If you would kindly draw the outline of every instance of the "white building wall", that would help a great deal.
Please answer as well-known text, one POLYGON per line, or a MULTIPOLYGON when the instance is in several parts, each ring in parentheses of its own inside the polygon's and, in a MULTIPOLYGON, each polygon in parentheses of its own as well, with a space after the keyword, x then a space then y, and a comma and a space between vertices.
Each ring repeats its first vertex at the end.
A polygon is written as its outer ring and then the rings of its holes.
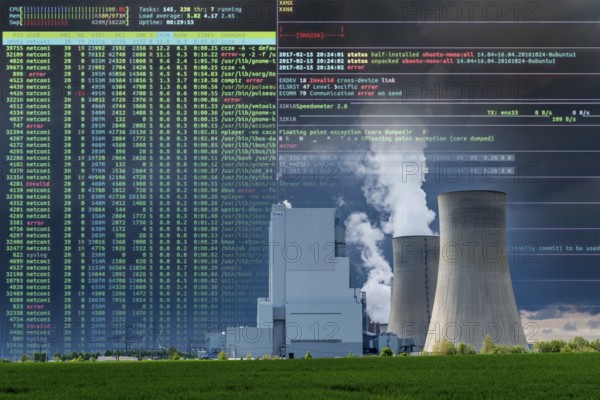
POLYGON ((273 303, 267 299, 263 298, 258 298, 257 305, 257 326, 261 328, 272 328, 273 322, 273 303))
POLYGON ((346 301, 350 298, 354 298, 354 289, 350 287, 350 270, 348 258, 334 258, 335 263, 331 263, 322 265, 323 269, 311 268, 303 269, 302 265, 296 265, 287 271, 286 287, 287 297, 287 303, 311 301, 321 301, 342 302, 346 301))
POLYGON ((227 328, 227 346, 229 354, 234 348, 236 357, 243 357, 247 352, 257 356, 265 354, 281 354, 281 349, 285 347, 285 357, 294 352, 294 357, 303 357, 308 350, 315 357, 340 357, 352 352, 357 355, 362 355, 362 309, 360 292, 350 288, 350 270, 348 257, 335 257, 336 242, 335 209, 289 209, 282 205, 273 205, 269 233, 269 297, 257 299, 257 328, 227 328), (246 336, 259 339, 248 340, 246 336))
POLYGON ((227 353, 230 358, 244 358, 247 354, 251 354, 253 358, 261 357, 266 354, 270 355, 273 354, 273 333, 272 329, 263 329, 256 327, 237 327, 235 328, 227 328, 226 335, 227 353))
POLYGON ((222 351, 225 351, 226 347, 226 340, 225 335, 221 332, 213 332, 206 335, 207 342, 207 350, 209 354, 216 354, 222 351))
POLYGON ((361 324, 362 308, 360 303, 356 303, 348 302, 306 302, 289 304, 286 309, 286 319, 287 341, 288 344, 295 340, 304 340, 339 342, 362 342, 362 333, 361 324))
POLYGON ((335 357, 346 356, 350 351, 358 355, 362 354, 362 306, 357 292, 350 287, 350 274, 349 259, 345 257, 335 257, 335 209, 287 209, 286 214, 286 282, 286 354, 294 353, 294 357, 303 357, 309 350, 313 357, 335 357))
POLYGON ((286 303, 313 301, 344 301, 354 296, 354 290, 350 288, 350 271, 348 258, 342 257, 335 257, 335 209, 287 209, 286 215, 285 246, 282 250, 286 258, 286 303))
POLYGON ((285 242, 286 210, 285 205, 272 205, 269 233, 269 299, 273 304, 274 307, 280 307, 284 306, 286 297, 285 274, 286 265, 284 255, 281 250, 285 242))
POLYGON ((362 342, 358 343, 352 342, 353 343, 345 342, 335 344, 320 342, 304 342, 300 343, 297 342, 286 345, 286 356, 290 358, 304 358, 307 352, 309 352, 313 358, 340 358, 347 357, 351 353, 355 356, 362 356, 363 353, 362 342))

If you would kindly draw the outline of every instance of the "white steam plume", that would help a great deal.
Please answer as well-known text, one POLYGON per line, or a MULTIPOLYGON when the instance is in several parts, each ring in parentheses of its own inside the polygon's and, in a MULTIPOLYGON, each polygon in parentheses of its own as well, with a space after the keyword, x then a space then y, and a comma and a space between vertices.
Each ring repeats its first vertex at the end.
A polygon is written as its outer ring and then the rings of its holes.
POLYGON ((379 228, 372 226, 366 213, 356 213, 350 215, 346 221, 346 243, 355 244, 361 249, 361 257, 364 267, 369 269, 368 279, 362 289, 367 292, 367 312, 372 321, 383 323, 388 321, 390 309, 390 302, 389 298, 391 294, 390 281, 392 276, 392 272, 389 264, 382 254, 379 244, 385 236, 379 228))
POLYGON ((433 233, 429 226, 435 218, 435 213, 427 207, 426 194, 422 188, 426 171, 426 161, 423 151, 426 145, 422 142, 397 145, 390 150, 390 145, 379 142, 371 143, 371 148, 364 163, 357 168, 357 174, 366 180, 362 189, 368 203, 381 213, 380 219, 383 231, 394 236, 421 235, 429 235, 433 233))
POLYGON ((286 209, 290 209, 292 208, 292 204, 286 199, 287 200, 283 200, 282 204, 284 205, 286 209))
POLYGON ((364 267, 369 269, 368 279, 363 286, 367 299, 367 313, 374 322, 387 323, 389 318, 390 302, 390 282, 393 274, 388 262, 383 258, 379 243, 385 239, 385 234, 396 236, 421 235, 429 235, 433 233, 429 226, 436 214, 427 207, 426 194, 422 188, 427 173, 424 152, 426 146, 425 142, 404 142, 392 145, 381 142, 372 142, 365 161, 356 167, 356 174, 364 179, 363 192, 368 204, 375 208, 380 214, 379 224, 372 225, 365 213, 353 213, 346 222, 348 242, 355 244, 360 248, 364 267))

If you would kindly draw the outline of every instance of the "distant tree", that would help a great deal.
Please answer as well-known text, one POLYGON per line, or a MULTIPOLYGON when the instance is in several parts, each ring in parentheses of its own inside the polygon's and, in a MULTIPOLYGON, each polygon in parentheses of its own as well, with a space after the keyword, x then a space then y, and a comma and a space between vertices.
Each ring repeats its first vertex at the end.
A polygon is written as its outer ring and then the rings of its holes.
POLYGON ((600 352, 600 339, 597 339, 591 342, 590 343, 590 347, 595 350, 595 351, 600 352))
POLYGON ((510 353, 515 354, 525 353, 526 351, 524 347, 520 345, 514 345, 510 347, 510 353))
POLYGON ((20 361, 23 362, 27 362, 31 361, 31 357, 26 354, 24 354, 20 357, 20 361))
POLYGON ((219 351, 217 358, 219 359, 217 360, 225 361, 223 360, 228 360, 228 357, 226 352, 222 351, 220 353, 219 351))
POLYGON ((104 356, 108 357, 113 356, 113 351, 111 350, 107 350, 104 352, 104 356))
POLYGON ((271 360, 271 355, 269 354, 265 354, 262 356, 262 360, 271 360))
POLYGON ((564 340, 552 340, 548 341, 539 341, 535 343, 533 347, 534 351, 543 353, 552 352, 560 352, 562 348, 566 348, 567 344, 564 340))
POLYGON ((253 358, 251 353, 247 353, 249 354, 246 354, 245 359, 248 360, 252 360, 252 358, 253 358))
POLYGON ((304 357, 306 359, 311 359, 313 358, 311 353, 309 352, 311 351, 307 351, 307 352, 304 357))
POLYGON ((432 353, 440 355, 453 355, 457 354, 457 349, 454 345, 454 344, 444 339, 434 344, 433 348, 432 349, 432 353))
POLYGON ((495 354, 508 354, 512 352, 512 347, 508 345, 500 344, 496 344, 498 345, 494 345, 492 353, 495 354))
POLYGON ((589 351, 591 348, 590 343, 584 338, 580 336, 576 336, 578 337, 575 337, 567 343, 567 345, 572 351, 577 352, 582 352, 589 351))
POLYGON ((60 361, 61 361, 61 354, 59 352, 55 352, 53 355, 52 359, 57 362, 60 361))
POLYGON ((33 361, 35 362, 39 362, 40 360, 40 353, 36 352, 34 352, 33 355, 33 361))
POLYGON ((167 356, 169 359, 173 359, 172 358, 175 353, 178 353, 177 349, 174 347, 169 347, 167 350, 167 356))
POLYGON ((563 340, 551 340, 550 342, 550 346, 553 352, 560 352, 561 350, 562 349, 567 347, 567 345, 565 341, 563 340))
POLYGON ((349 352, 347 357, 350 358, 354 358, 356 357, 353 352, 349 352))
POLYGON ((446 353, 444 354, 449 355, 455 355, 457 354, 457 350, 455 345, 451 342, 447 342, 446 353))
POLYGON ((561 354, 562 353, 573 352, 573 349, 572 348, 568 346, 565 346, 560 349, 561 354))
POLYGON ((390 357, 393 356, 393 352, 391 348, 386 346, 387 347, 383 347, 380 353, 380 356, 386 357, 390 357))
POLYGON ((494 353, 495 345, 492 338, 488 335, 484 338, 483 344, 481 350, 481 354, 492 354, 494 353))
POLYGON ((457 354, 463 355, 467 355, 476 354, 477 352, 475 348, 471 346, 464 343, 459 343, 459 345, 457 347, 457 354))
POLYGON ((180 359, 180 354, 176 352, 171 356, 171 358, 169 359, 176 361, 180 359))

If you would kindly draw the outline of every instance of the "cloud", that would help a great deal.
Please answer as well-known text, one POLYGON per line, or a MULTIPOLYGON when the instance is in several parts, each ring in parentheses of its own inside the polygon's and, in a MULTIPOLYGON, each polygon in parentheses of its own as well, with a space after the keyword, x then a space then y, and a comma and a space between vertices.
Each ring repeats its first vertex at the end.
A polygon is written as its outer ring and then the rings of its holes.
POLYGON ((567 331, 577 331, 577 325, 574 323, 568 322, 564 325, 563 329, 567 331))
POLYGON ((557 306, 556 308, 552 307, 553 308, 545 308, 538 311, 531 312, 529 316, 530 321, 531 320, 542 320, 554 318, 558 318, 561 316, 561 312, 559 308, 557 306))
POLYGON ((521 321, 523 325, 528 343, 532 343, 541 340, 549 340, 556 339, 569 340, 576 336, 581 336, 591 340, 598 339, 598 330, 596 329, 600 328, 600 314, 595 314, 589 311, 583 310, 575 306, 555 306, 533 311, 523 310, 520 311, 521 321))
POLYGON ((600 321, 598 320, 589 320, 587 323, 587 324, 592 330, 596 329, 600 327, 600 321))

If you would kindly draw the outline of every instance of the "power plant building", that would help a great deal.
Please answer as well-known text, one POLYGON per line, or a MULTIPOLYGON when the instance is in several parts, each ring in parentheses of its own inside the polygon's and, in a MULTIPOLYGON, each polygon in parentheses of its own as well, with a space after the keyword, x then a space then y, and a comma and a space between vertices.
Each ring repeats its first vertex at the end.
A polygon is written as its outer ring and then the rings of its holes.
MULTIPOLYGON (((256 357, 266 354, 295 358, 302 357, 309 351, 313 357, 345 357, 351 352, 360 356, 363 351, 363 304, 360 289, 351 288, 349 259, 345 255, 345 230, 336 222, 335 209, 323 209, 288 208, 280 203, 272 206, 269 233, 269 297, 257 299, 257 327, 227 328, 218 346, 226 349, 230 357, 243 357, 249 353, 256 357)), ((215 342, 218 335, 212 334, 215 342)))
POLYGON ((498 344, 519 345, 526 346, 526 341, 515 300, 508 263, 506 240, 506 193, 491 191, 460 191, 441 194, 438 198, 440 225, 440 255, 435 298, 424 351, 432 352, 436 343, 445 340, 455 343, 463 342, 472 346, 479 351, 487 334, 498 344))
POLYGON ((458 191, 439 195, 440 236, 407 236, 393 238, 394 273, 392 287, 390 315, 387 332, 378 334, 367 332, 365 326, 365 300, 359 288, 351 288, 349 259, 345 255, 345 231, 335 218, 335 209, 315 209, 289 208, 281 204, 272 205, 269 232, 269 296, 257 300, 257 326, 232 327, 209 336, 209 351, 220 349, 237 359, 249 353, 256 357, 266 354, 292 358, 302 357, 309 351, 313 357, 345 357, 351 352, 360 356, 365 348, 369 351, 389 347, 397 352, 434 351, 436 344, 444 340, 457 344, 461 342, 480 350, 487 334, 495 343, 526 346, 526 340, 514 297, 508 261, 506 239, 506 193, 492 191, 458 191))

